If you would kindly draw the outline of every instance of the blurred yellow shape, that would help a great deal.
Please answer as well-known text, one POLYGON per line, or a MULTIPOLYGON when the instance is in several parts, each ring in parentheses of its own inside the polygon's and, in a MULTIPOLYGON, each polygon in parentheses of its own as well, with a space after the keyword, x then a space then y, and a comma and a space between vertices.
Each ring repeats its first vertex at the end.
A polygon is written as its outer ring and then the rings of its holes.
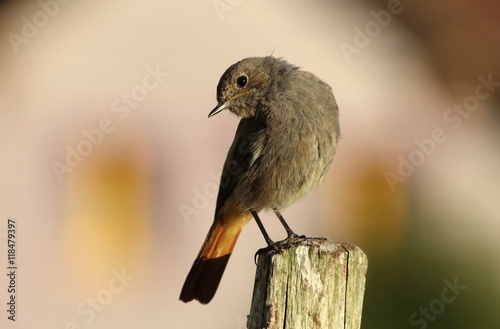
POLYGON ((128 272, 136 273, 135 269, 147 258, 149 246, 150 204, 149 168, 144 156, 135 146, 105 142, 88 155, 66 178, 66 214, 64 226, 64 246, 70 267, 79 283, 91 289, 99 289, 105 286, 110 279, 112 270, 120 270, 125 267, 128 272))

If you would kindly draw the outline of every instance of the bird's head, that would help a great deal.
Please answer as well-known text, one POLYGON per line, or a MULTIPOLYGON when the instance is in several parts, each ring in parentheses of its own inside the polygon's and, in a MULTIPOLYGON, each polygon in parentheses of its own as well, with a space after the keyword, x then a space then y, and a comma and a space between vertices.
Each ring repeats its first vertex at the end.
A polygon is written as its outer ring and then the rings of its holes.
POLYGON ((209 113, 209 117, 227 109, 242 118, 247 118, 256 116, 262 105, 266 102, 275 82, 272 77, 285 72, 289 68, 296 68, 283 60, 268 56, 270 57, 252 57, 244 59, 230 66, 221 77, 217 87, 217 97, 218 105, 209 113))

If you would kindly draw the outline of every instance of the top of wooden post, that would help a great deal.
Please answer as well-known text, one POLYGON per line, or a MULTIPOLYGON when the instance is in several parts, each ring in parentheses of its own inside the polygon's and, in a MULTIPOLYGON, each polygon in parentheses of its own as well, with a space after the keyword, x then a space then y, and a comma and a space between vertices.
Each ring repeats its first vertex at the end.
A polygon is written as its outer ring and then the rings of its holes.
POLYGON ((335 243, 319 238, 298 238, 278 243, 281 253, 270 250, 259 255, 253 297, 247 327, 251 329, 271 328, 276 329, 280 328, 307 329, 318 328, 341 329, 360 329, 362 306, 368 260, 360 248, 346 243, 335 243))

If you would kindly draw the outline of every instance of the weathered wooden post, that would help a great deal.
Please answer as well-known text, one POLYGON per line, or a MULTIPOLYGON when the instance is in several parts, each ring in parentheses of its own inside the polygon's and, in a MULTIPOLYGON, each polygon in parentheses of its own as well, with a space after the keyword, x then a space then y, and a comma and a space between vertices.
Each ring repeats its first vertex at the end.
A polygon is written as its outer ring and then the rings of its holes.
POLYGON ((311 238, 303 239, 298 238, 285 244, 280 244, 281 254, 271 250, 260 254, 258 261, 251 309, 247 325, 247 329, 313 329, 317 328, 340 329, 360 329, 362 307, 365 285, 365 275, 367 270, 368 260, 360 248, 344 243, 334 243, 324 239, 311 238))

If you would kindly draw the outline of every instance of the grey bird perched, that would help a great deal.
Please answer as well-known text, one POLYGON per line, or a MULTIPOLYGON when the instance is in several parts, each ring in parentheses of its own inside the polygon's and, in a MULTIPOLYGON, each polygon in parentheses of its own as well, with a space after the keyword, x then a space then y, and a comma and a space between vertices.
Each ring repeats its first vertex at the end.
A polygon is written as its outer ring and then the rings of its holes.
POLYGON ((332 161, 340 134, 338 108, 330 86, 311 73, 303 71, 281 59, 268 56, 246 58, 230 66, 222 76, 217 87, 218 106, 210 112, 209 117, 227 109, 241 118, 231 147, 227 155, 220 184, 213 224, 183 286, 180 299, 185 302, 195 299, 204 304, 209 303, 215 293, 229 258, 242 228, 254 216, 268 244, 273 247, 274 242, 270 239, 257 215, 261 210, 273 210, 284 226, 290 238, 296 236, 281 216, 280 211, 313 191, 322 181, 332 161))

